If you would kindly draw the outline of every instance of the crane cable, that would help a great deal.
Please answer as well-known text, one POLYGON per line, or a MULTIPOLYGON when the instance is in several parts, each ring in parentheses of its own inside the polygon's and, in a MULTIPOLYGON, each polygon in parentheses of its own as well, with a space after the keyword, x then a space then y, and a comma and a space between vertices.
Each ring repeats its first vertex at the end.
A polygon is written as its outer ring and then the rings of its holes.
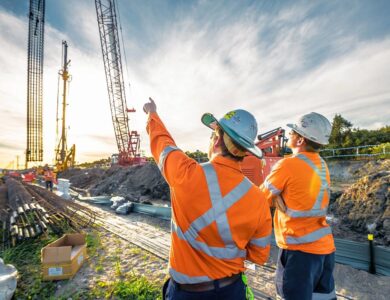
MULTIPOLYGON (((119 3, 119 1, 117 1, 116 10, 117 10, 116 13, 118 16, 118 20, 120 32, 120 37, 122 42, 122 46, 124 54, 125 59, 126 71, 128 84, 129 88, 129 92, 130 92, 131 84, 130 86, 129 76, 128 65, 126 51, 124 43, 123 36, 122 28, 120 16, 119 3)), ((126 104, 127 106, 127 101, 126 104)))

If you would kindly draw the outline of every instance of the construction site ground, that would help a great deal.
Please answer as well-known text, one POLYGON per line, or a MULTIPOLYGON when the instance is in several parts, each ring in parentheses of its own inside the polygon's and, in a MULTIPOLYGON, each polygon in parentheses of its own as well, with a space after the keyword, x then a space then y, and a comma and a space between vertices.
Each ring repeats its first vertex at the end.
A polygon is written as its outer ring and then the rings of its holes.
MULTIPOLYGON (((27 191, 33 193, 37 199, 41 196, 52 204, 52 212, 65 207, 67 202, 72 209, 66 213, 85 210, 84 215, 87 222, 78 221, 89 235, 89 258, 73 279, 60 281, 42 287, 48 290, 47 294, 56 299, 127 299, 116 295, 116 289, 121 282, 144 279, 156 296, 167 277, 168 258, 170 245, 170 221, 135 213, 124 215, 117 214, 110 206, 96 205, 80 200, 64 200, 42 188, 26 185, 27 191), (96 223, 91 224, 92 218, 96 223)), ((366 242, 367 232, 366 225, 375 221, 377 225, 375 231, 375 243, 388 247, 389 239, 388 215, 389 207, 389 160, 374 161, 330 162, 329 167, 333 184, 330 211, 333 217, 329 219, 335 236, 356 241, 366 242)), ((155 164, 151 163, 144 166, 78 169, 71 169, 60 175, 70 180, 72 188, 85 196, 86 195, 122 196, 121 204, 129 201, 157 205, 170 206, 168 187, 155 164)), ((334 273, 338 299, 387 299, 390 292, 390 277, 373 275, 345 265, 337 264, 334 273)), ((274 281, 277 250, 274 246, 271 251, 271 257, 265 266, 248 265, 247 274, 256 299, 276 299, 274 281)), ((19 282, 28 293, 30 277, 36 278, 40 276, 39 262, 31 272, 23 270, 19 282)), ((6 193, 2 194, 0 205, 6 203, 6 193)), ((68 218, 73 219, 77 216, 72 213, 68 218)), ((158 296, 153 297, 148 299, 158 299, 158 296)))
MULTIPOLYGON (((148 280, 161 286, 167 277, 167 263, 169 244, 170 222, 134 213, 125 216, 117 215, 104 206, 94 206, 83 203, 99 214, 98 222, 101 226, 97 233, 101 242, 101 247, 91 256, 87 262, 71 281, 58 281, 55 295, 59 297, 71 297, 75 294, 75 290, 80 291, 94 288, 103 282, 111 282, 122 279, 128 274, 134 274, 138 276, 145 276, 148 280)), ((390 292, 390 277, 372 275, 364 271, 357 270, 348 266, 336 264, 335 273, 336 291, 339 299, 387 299, 390 292)), ((257 299, 276 299, 276 293, 274 285, 274 271, 277 254, 277 250, 274 246, 271 251, 271 258, 265 267, 257 267, 255 271, 248 269, 249 280, 251 285, 257 293, 257 299)))

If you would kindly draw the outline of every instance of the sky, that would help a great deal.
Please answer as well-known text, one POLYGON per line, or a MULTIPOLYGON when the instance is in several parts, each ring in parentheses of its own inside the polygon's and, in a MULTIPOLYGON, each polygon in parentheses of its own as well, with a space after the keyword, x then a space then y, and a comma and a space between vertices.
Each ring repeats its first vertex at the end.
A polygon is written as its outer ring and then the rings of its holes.
MULTIPOLYGON (((150 96, 156 101, 158 113, 180 148, 186 151, 207 150, 210 130, 200 123, 201 114, 209 112, 220 118, 228 111, 239 108, 248 110, 256 117, 260 133, 285 125, 297 119, 300 115, 313 111, 323 114, 331 121, 335 114, 340 114, 357 128, 376 129, 390 124, 390 0, 362 1, 354 0, 282 1, 261 0, 253 1, 215 0, 185 1, 135 1, 117 0, 123 43, 121 47, 127 106, 138 112, 130 114, 130 130, 137 130, 141 136, 141 149, 150 156, 148 138, 145 128, 147 118, 141 108, 150 96)), ((43 109, 44 163, 53 163, 56 137, 56 115, 58 76, 62 60, 62 40, 67 40, 71 79, 67 106, 68 145, 77 144, 76 161, 83 162, 106 158, 117 151, 108 97, 94 0, 46 0, 43 88, 43 109)), ((27 53, 29 0, 0 0, 0 167, 15 167, 18 156, 20 165, 24 165, 26 144, 27 84, 27 53)))

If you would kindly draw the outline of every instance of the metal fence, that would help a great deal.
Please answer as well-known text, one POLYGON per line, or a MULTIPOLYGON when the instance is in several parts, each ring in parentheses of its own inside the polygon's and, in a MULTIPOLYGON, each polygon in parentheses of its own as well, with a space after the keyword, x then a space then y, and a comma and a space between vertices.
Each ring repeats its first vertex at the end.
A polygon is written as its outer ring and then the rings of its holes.
POLYGON ((375 145, 368 145, 352 147, 330 149, 324 149, 320 150, 321 155, 323 158, 352 157, 362 157, 385 156, 390 156, 390 147, 388 142, 387 144, 375 145))

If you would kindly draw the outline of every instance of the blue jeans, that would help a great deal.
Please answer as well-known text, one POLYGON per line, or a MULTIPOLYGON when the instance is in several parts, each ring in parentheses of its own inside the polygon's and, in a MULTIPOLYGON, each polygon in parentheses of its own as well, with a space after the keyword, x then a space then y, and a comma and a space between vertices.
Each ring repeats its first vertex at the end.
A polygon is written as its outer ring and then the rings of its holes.
POLYGON ((164 300, 215 300, 246 300, 246 288, 241 278, 239 278, 233 283, 227 286, 220 288, 217 281, 214 281, 215 288, 213 290, 200 292, 192 292, 181 290, 178 284, 171 279, 170 279, 164 284, 164 288, 165 294, 163 291, 164 300))
POLYGON ((279 249, 279 256, 277 264, 276 277, 275 276, 277 293, 284 299, 289 300, 303 300, 320 299, 327 300, 336 299, 333 271, 335 262, 335 254, 333 253, 326 255, 317 255, 293 250, 279 249))

